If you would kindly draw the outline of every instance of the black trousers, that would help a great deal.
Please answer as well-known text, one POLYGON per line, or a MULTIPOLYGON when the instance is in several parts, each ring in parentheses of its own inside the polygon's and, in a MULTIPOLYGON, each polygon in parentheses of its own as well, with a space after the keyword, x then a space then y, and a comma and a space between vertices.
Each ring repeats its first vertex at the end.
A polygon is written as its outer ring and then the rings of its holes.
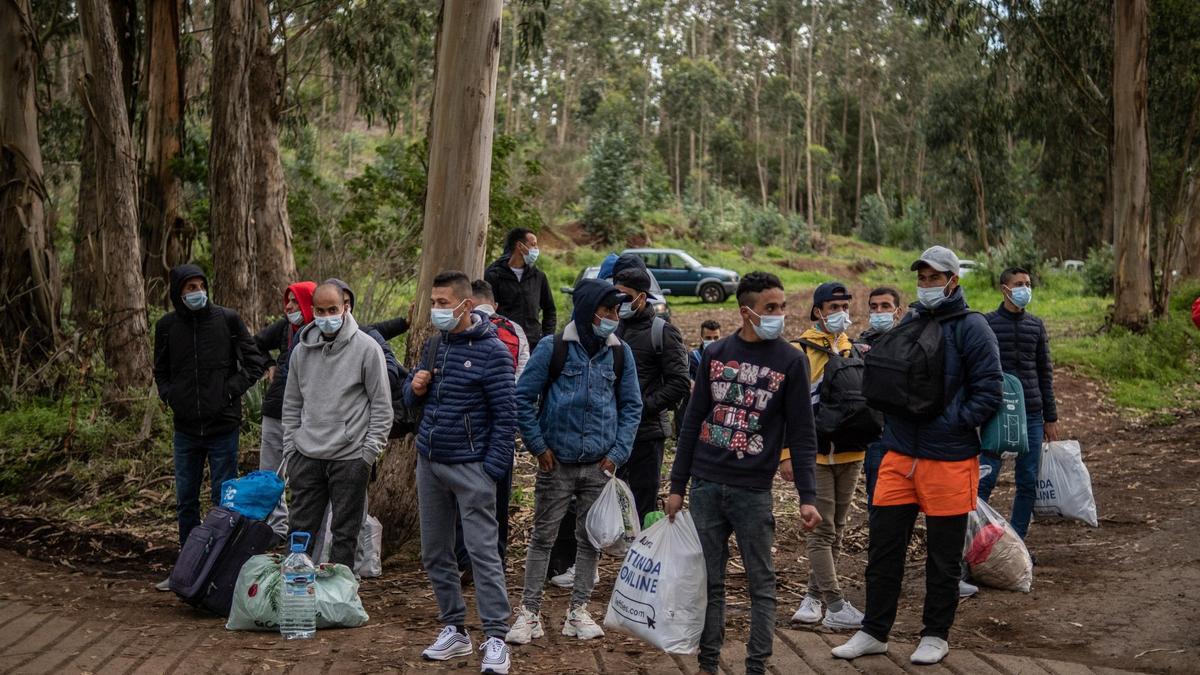
POLYGON ((664 440, 658 439, 635 442, 629 459, 617 472, 617 477, 627 482, 634 496, 639 522, 644 522, 645 515, 658 509, 658 499, 664 450, 664 440))
MULTIPOLYGON (((906 554, 918 512, 917 504, 893 506, 873 506, 869 511, 869 551, 866 572, 866 607, 863 631, 885 643, 895 620, 904 575, 906 554)), ((956 516, 926 516, 927 534, 926 586, 921 635, 947 639, 955 617, 958 601, 958 584, 961 574, 962 553, 968 515, 956 516)))
POLYGON ((291 532, 303 531, 312 534, 312 543, 316 541, 316 534, 322 526, 327 505, 332 507, 331 537, 332 541, 330 560, 353 568, 359 533, 365 515, 364 506, 372 466, 360 458, 337 461, 314 459, 296 452, 289 458, 287 467, 292 496, 289 518, 291 532))

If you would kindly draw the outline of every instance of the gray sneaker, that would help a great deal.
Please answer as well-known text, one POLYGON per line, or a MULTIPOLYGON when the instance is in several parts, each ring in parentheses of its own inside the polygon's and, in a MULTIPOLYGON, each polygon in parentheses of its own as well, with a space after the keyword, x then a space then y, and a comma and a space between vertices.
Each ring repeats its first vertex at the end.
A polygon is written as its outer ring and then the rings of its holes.
POLYGON ((166 592, 170 591, 170 581, 169 577, 154 585, 155 590, 161 592, 166 592))

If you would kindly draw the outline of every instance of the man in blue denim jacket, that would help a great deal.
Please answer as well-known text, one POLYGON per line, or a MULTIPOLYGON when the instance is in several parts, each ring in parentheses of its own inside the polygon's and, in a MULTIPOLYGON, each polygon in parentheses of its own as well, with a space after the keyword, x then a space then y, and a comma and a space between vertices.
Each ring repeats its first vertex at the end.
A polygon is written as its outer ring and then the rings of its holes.
POLYGON ((539 612, 551 549, 572 497, 576 499, 576 571, 570 605, 562 630, 565 636, 586 640, 605 634, 585 610, 592 592, 599 553, 590 543, 585 526, 587 513, 611 475, 629 458, 643 408, 632 349, 612 334, 618 324, 617 305, 629 298, 605 280, 583 279, 574 287, 572 320, 559 336, 546 336, 538 343, 517 385, 517 419, 525 445, 538 459, 539 469, 536 480, 534 525, 527 553, 522 605, 505 640, 522 645, 545 635, 539 612), (551 381, 551 361, 558 338, 567 345, 566 360, 558 377, 551 381), (619 377, 614 371, 614 350, 623 350, 623 368, 619 377))

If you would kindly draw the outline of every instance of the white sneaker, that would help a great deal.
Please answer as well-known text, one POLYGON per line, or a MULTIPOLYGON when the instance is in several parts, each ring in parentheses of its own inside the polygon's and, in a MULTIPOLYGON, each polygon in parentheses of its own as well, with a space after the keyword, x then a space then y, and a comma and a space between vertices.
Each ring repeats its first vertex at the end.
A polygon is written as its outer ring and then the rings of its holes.
POLYGON ((847 659, 853 659, 863 656, 877 654, 885 654, 888 650, 888 644, 880 641, 860 630, 851 637, 846 643, 831 650, 832 655, 836 658, 847 659))
POLYGON ((822 622, 824 626, 833 630, 842 630, 861 629, 864 614, 853 606, 848 600, 843 600, 843 605, 840 611, 827 611, 822 622))
POLYGON ((918 665, 932 665, 938 663, 947 656, 949 649, 947 641, 936 637, 927 636, 922 638, 917 648, 912 654, 910 658, 911 663, 918 665))
POLYGON ((963 580, 959 580, 959 598, 967 598, 973 596, 979 592, 979 588, 976 586, 963 580))
MULTIPOLYGON (((557 587, 570 589, 574 587, 575 573, 575 566, 573 565, 561 574, 551 577, 550 583, 557 587)), ((594 584, 599 583, 600 579, 599 570, 597 566, 594 578, 594 584)))
POLYGON ((502 675, 508 675, 511 665, 510 650, 505 641, 495 637, 490 637, 479 647, 482 653, 481 664, 481 672, 502 675))
POLYGON ((581 640, 588 640, 605 636, 603 629, 595 622, 587 611, 585 605, 578 605, 568 610, 562 631, 563 636, 575 637, 581 640))
POLYGON ((473 646, 469 636, 459 633, 455 627, 449 625, 444 627, 433 644, 422 652, 422 656, 428 660, 443 661, 458 657, 469 656, 473 651, 473 646))
POLYGON ((813 624, 822 620, 823 603, 815 597, 806 594, 802 600, 799 609, 795 612, 791 618, 791 622, 796 623, 813 624))
POLYGON ((170 581, 169 577, 154 585, 154 590, 161 592, 166 592, 170 591, 170 581))
POLYGON ((544 631, 539 613, 531 612, 527 607, 519 607, 516 613, 516 619, 503 641, 514 644, 528 644, 531 640, 544 637, 544 631))

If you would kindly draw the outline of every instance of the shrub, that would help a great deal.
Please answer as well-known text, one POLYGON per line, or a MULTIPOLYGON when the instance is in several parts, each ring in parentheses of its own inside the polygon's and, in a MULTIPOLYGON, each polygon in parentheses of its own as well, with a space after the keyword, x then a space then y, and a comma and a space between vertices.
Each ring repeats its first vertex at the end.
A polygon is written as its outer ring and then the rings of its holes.
POLYGON ((1018 267, 1028 270, 1035 283, 1039 283, 1045 270, 1045 254, 1037 244, 1031 232, 1027 229, 1021 228, 1010 232, 1002 243, 989 249, 979 262, 990 283, 994 286, 998 284, 1001 273, 1007 268, 1018 267))
POLYGON ((637 212, 636 196, 630 173, 629 159, 631 154, 628 141, 622 133, 605 131, 593 140, 589 153, 591 172, 584 182, 585 203, 582 221, 587 232, 605 242, 623 241, 636 220, 637 212))
POLYGON ((1115 262, 1113 251, 1111 246, 1107 244, 1102 244, 1091 248, 1088 252, 1083 269, 1084 285, 1084 291, 1090 295, 1105 297, 1112 295, 1114 286, 1115 262))
POLYGON ((877 195, 872 194, 864 197, 857 218, 858 236, 865 241, 875 244, 883 244, 890 224, 890 218, 886 203, 877 195))
POLYGON ((920 250, 925 248, 930 219, 928 212, 923 203, 915 198, 911 198, 905 203, 904 214, 901 218, 891 222, 886 229, 885 240, 887 245, 898 248, 920 250))

